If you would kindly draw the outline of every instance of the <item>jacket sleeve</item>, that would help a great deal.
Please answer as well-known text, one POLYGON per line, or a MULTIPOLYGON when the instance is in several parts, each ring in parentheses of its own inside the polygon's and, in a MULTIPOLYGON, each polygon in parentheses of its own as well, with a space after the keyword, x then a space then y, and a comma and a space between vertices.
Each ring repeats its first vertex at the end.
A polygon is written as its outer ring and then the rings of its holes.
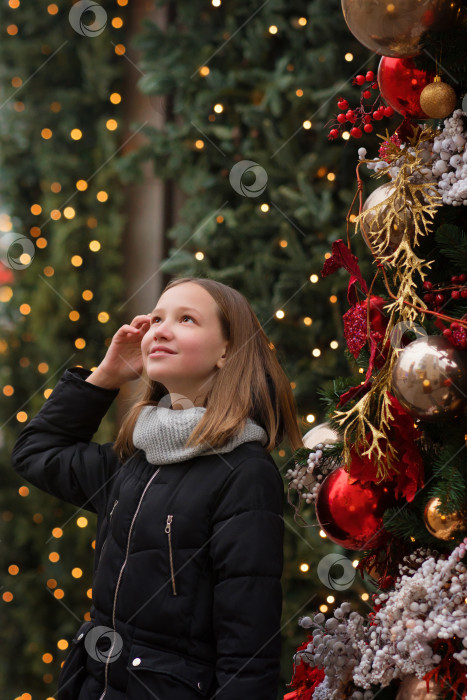
POLYGON ((32 418, 19 435, 14 445, 11 456, 13 468, 25 479, 38 488, 63 500, 92 512, 96 513, 105 505, 115 472, 121 463, 112 449, 112 443, 100 444, 89 441, 97 430, 103 417, 120 389, 105 389, 85 381, 92 371, 84 368, 74 367, 65 371, 54 389, 36 416, 32 418))
POLYGON ((244 698, 259 700, 276 700, 280 673, 281 636, 283 549, 284 531, 283 512, 284 490, 282 478, 272 459, 258 457, 254 459, 248 458, 234 469, 225 482, 214 514, 210 550, 214 572, 213 620, 217 651, 216 670, 216 700, 237 700, 244 698))

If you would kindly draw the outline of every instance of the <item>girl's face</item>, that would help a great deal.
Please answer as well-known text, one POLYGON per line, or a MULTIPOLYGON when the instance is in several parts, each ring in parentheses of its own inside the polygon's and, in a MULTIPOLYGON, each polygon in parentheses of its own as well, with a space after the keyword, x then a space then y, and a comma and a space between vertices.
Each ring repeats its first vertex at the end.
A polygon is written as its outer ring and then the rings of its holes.
MULTIPOLYGON (((150 317, 150 327, 142 339, 141 348, 144 367, 150 379, 162 383, 171 394, 177 394, 187 398, 194 405, 202 406, 202 400, 207 392, 216 373, 224 365, 228 341, 223 339, 221 325, 218 318, 216 302, 204 288, 194 282, 186 282, 173 287, 162 294, 156 307, 150 317), (151 353, 157 345, 167 347, 173 353, 163 352, 151 353)), ((185 408, 189 407, 186 402, 181 404, 185 408)))

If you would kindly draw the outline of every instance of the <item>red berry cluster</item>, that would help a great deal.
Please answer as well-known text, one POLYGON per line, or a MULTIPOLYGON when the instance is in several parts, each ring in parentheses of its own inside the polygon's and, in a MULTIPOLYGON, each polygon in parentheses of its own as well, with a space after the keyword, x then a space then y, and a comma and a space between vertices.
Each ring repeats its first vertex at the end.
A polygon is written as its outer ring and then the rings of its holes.
MULTIPOLYGON (((359 107, 350 110, 348 101, 340 97, 338 100, 337 105, 342 112, 336 116, 337 126, 331 129, 328 136, 330 140, 337 138, 347 121, 353 125, 350 131, 350 135, 355 138, 362 138, 363 132, 370 133, 374 130, 371 122, 381 120, 384 116, 391 117, 394 113, 392 108, 383 104, 379 94, 370 106, 364 104, 364 100, 368 100, 372 98, 372 93, 370 89, 366 88, 362 90, 360 103, 359 107)), ((375 79, 374 71, 369 71, 364 75, 357 75, 352 82, 357 85, 362 86, 366 83, 370 83, 373 90, 377 90, 379 86, 375 79)))
POLYGON ((463 274, 451 276, 451 286, 439 285, 437 290, 432 282, 426 281, 422 284, 426 292, 423 297, 424 300, 428 307, 438 310, 445 302, 449 295, 453 299, 467 299, 467 287, 465 283, 467 279, 467 275, 463 273, 463 274))
POLYGON ((455 347, 462 349, 467 349, 467 332, 465 328, 455 321, 450 324, 450 328, 446 328, 443 332, 443 336, 447 338, 451 343, 455 347))

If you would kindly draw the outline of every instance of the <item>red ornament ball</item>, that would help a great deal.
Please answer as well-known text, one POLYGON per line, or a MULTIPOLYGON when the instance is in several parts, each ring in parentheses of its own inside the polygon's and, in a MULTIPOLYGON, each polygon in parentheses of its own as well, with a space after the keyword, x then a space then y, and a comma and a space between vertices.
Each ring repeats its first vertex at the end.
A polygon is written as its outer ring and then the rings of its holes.
POLYGON ((424 119, 429 118, 422 109, 420 105, 420 95, 425 86, 433 82, 436 73, 433 71, 429 72, 416 68, 412 58, 394 58, 383 56, 380 62, 378 70, 378 81, 381 95, 387 104, 404 117, 415 119, 424 119))
POLYGON ((361 551, 365 549, 376 549, 386 533, 382 528, 384 511, 396 503, 390 485, 378 485, 371 483, 363 485, 359 482, 349 483, 349 476, 342 466, 329 474, 325 479, 319 489, 316 504, 316 513, 319 524, 330 540, 342 546, 347 549, 361 551))

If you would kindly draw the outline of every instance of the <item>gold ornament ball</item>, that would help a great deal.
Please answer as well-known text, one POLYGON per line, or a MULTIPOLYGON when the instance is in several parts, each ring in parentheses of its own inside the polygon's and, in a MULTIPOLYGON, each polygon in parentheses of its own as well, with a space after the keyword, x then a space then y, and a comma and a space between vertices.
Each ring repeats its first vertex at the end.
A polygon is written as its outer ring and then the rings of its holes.
POLYGON ((438 422, 455 417, 462 412, 467 400, 467 353, 453 347, 447 339, 442 336, 426 336, 413 341, 400 350, 392 371, 392 392, 398 400, 411 416, 427 422, 438 422))
POLYGON ((430 680, 428 685, 429 689, 427 693, 427 685, 426 681, 415 676, 407 676, 402 682, 399 688, 396 700, 436 700, 441 697, 441 690, 439 686, 431 680, 430 680))
POLYGON ((342 9, 347 26, 360 43, 380 55, 392 57, 406 57, 418 55, 421 51, 421 39, 427 30, 450 26, 459 17, 460 0, 390 0, 342 0, 342 9))
POLYGON ((425 86, 420 95, 420 104, 423 111, 431 118, 444 118, 448 116, 454 111, 457 101, 457 97, 453 88, 449 85, 441 81, 440 77, 436 76, 433 82, 425 86))
POLYGON ((466 525, 465 519, 460 513, 456 512, 446 515, 441 514, 438 509, 441 502, 439 498, 435 497, 429 500, 425 507, 424 516, 425 525, 428 531, 437 538, 446 541, 456 539, 456 536, 465 529, 466 525))

